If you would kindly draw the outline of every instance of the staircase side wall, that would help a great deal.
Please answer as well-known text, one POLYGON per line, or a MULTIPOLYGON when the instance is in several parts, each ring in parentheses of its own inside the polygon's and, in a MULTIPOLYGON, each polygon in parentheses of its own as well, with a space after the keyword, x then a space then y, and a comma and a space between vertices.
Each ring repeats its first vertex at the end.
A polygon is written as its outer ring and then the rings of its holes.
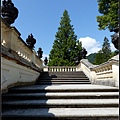
POLYGON ((20 36, 21 35, 20 33, 15 27, 11 26, 9 26, 1 17, 1 88, 2 92, 3 92, 7 91, 9 87, 19 85, 26 85, 34 83, 40 74, 43 70, 43 60, 38 57, 36 52, 34 51, 36 50, 31 50, 20 36))
POLYGON ((90 80, 92 84, 106 85, 108 86, 119 87, 119 55, 116 55, 116 56, 112 58, 106 62, 102 64, 98 65, 96 65, 96 66, 92 64, 86 59, 81 60, 80 64, 81 68, 81 69, 84 73, 90 80))
POLYGON ((6 51, 13 51, 16 55, 17 53, 17 57, 19 57, 19 56, 23 58, 28 62, 35 64, 39 69, 43 69, 44 65, 43 67, 43 60, 39 58, 35 50, 33 50, 35 49, 31 50, 26 43, 20 36, 21 35, 19 31, 16 28, 16 27, 11 26, 7 25, 5 21, 1 18, 1 44, 4 48, 4 50, 7 49, 6 51))
POLYGON ((90 70, 89 65, 85 64, 89 61, 86 59, 84 63, 82 60, 80 64, 81 68, 81 69, 84 73, 89 79, 92 84, 94 84, 94 83, 96 80, 96 75, 95 71, 91 71, 91 68, 90 70))
POLYGON ((14 86, 25 85, 34 84, 38 77, 39 77, 40 73, 40 72, 34 70, 28 67, 18 64, 14 61, 8 60, 3 57, 1 59, 2 63, 1 67, 2 67, 1 71, 2 69, 1 75, 2 73, 1 77, 2 75, 1 80, 1 86, 2 92, 6 92, 9 90, 7 89, 14 86))

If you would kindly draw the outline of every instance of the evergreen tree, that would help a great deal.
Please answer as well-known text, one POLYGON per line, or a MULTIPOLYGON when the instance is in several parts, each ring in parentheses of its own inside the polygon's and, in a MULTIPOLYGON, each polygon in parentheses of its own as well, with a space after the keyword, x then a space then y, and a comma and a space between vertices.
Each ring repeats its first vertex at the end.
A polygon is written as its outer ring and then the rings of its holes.
POLYGON ((98 9, 101 14, 102 14, 101 16, 97 16, 97 22, 99 23, 98 25, 100 30, 104 29, 102 30, 104 30, 108 28, 111 32, 114 28, 118 27, 119 15, 118 17, 119 13, 119 1, 117 0, 97 0, 98 4, 98 9))
POLYGON ((108 61, 106 60, 110 59, 111 55, 111 49, 109 41, 105 36, 104 41, 102 47, 102 51, 104 56, 102 57, 104 57, 104 61, 108 61))
POLYGON ((77 37, 74 32, 73 24, 72 26, 70 23, 71 21, 69 16, 67 10, 65 10, 62 17, 61 16, 60 26, 58 28, 58 32, 56 32, 55 39, 51 50, 49 56, 49 61, 48 65, 51 66, 71 66, 75 65, 74 58, 78 55, 82 48, 82 44, 78 42, 77 37))
POLYGON ((95 61, 94 64, 100 64, 105 62, 109 60, 110 59, 112 54, 109 41, 105 36, 104 41, 102 47, 102 48, 96 55, 95 61))

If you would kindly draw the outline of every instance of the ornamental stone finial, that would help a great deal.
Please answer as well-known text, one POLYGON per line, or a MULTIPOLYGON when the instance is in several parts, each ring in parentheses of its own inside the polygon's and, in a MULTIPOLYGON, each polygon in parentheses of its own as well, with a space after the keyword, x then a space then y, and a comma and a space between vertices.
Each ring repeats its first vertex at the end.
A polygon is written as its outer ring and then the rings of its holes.
POLYGON ((47 65, 48 61, 47 57, 45 57, 44 62, 45 65, 47 65))
POLYGON ((34 48, 34 44, 36 43, 36 39, 34 39, 32 33, 29 35, 28 34, 28 39, 27 37, 26 42, 29 48, 32 49, 34 48))
POLYGON ((2 1, 1 12, 2 17, 10 26, 13 22, 14 23, 15 20, 18 16, 18 10, 15 6, 14 8, 14 5, 11 0, 4 0, 2 1))
POLYGON ((114 45, 114 46, 118 51, 119 47, 118 49, 119 44, 118 46, 119 42, 119 27, 115 28, 113 31, 115 32, 111 37, 112 40, 111 41, 114 45))
POLYGON ((41 58, 42 58, 42 54, 43 54, 42 48, 39 48, 37 52, 38 53, 38 57, 41 58))

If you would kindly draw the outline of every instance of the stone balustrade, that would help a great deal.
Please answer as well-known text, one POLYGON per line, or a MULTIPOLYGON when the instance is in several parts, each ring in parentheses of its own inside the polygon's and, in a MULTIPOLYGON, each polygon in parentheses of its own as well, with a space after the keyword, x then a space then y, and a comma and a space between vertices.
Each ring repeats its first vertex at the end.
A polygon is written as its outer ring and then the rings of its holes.
POLYGON ((112 72, 113 73, 112 69, 112 65, 108 64, 104 64, 106 65, 102 65, 98 67, 94 68, 97 76, 97 79, 107 79, 105 78, 109 79, 107 78, 112 78, 113 76, 112 72))
POLYGON ((114 86, 118 87, 119 85, 119 55, 115 56, 106 62, 102 64, 98 65, 94 65, 92 64, 86 59, 81 60, 81 70, 83 70, 83 71, 90 80, 92 84, 100 84, 105 85, 114 86))
POLYGON ((17 43, 18 47, 19 46, 16 51, 17 52, 19 56, 23 57, 25 59, 30 62, 34 62, 34 58, 33 60, 34 56, 34 51, 32 51, 22 42, 22 38, 20 41, 18 38, 17 43))
POLYGON ((44 71, 55 72, 72 72, 76 71, 76 66, 47 66, 49 67, 45 67, 44 70, 44 71))
POLYGON ((24 42, 20 36, 21 35, 18 30, 14 27, 10 26, 1 18, 1 55, 2 66, 1 67, 2 72, 1 83, 1 91, 3 92, 7 91, 9 87, 20 85, 23 85, 34 84, 43 70, 43 61, 39 58, 34 50, 29 49, 29 48, 25 42, 24 42))
POLYGON ((34 63, 37 67, 41 68, 42 67, 43 69, 43 62, 42 60, 37 57, 39 56, 37 56, 35 51, 30 49, 29 48, 25 42, 24 42, 20 36, 21 35, 18 30, 14 27, 7 25, 4 20, 3 21, 1 17, 1 23, 2 33, 1 44, 8 49, 11 50, 15 51, 18 55, 25 59, 29 62, 34 63))

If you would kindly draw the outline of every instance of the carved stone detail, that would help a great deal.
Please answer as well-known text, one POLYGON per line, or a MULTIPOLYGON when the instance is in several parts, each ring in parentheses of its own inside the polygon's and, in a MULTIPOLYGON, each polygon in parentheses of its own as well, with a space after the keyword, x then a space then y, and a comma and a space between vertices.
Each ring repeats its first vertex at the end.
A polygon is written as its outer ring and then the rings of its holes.
POLYGON ((18 16, 18 10, 15 6, 14 8, 14 5, 11 0, 6 0, 8 1, 4 0, 2 2, 1 13, 2 17, 9 25, 13 23, 14 23, 15 20, 18 16))
POLYGON ((34 39, 32 34, 28 35, 28 38, 26 39, 26 43, 27 43, 29 48, 32 49, 34 48, 34 44, 36 43, 36 39, 34 39))

